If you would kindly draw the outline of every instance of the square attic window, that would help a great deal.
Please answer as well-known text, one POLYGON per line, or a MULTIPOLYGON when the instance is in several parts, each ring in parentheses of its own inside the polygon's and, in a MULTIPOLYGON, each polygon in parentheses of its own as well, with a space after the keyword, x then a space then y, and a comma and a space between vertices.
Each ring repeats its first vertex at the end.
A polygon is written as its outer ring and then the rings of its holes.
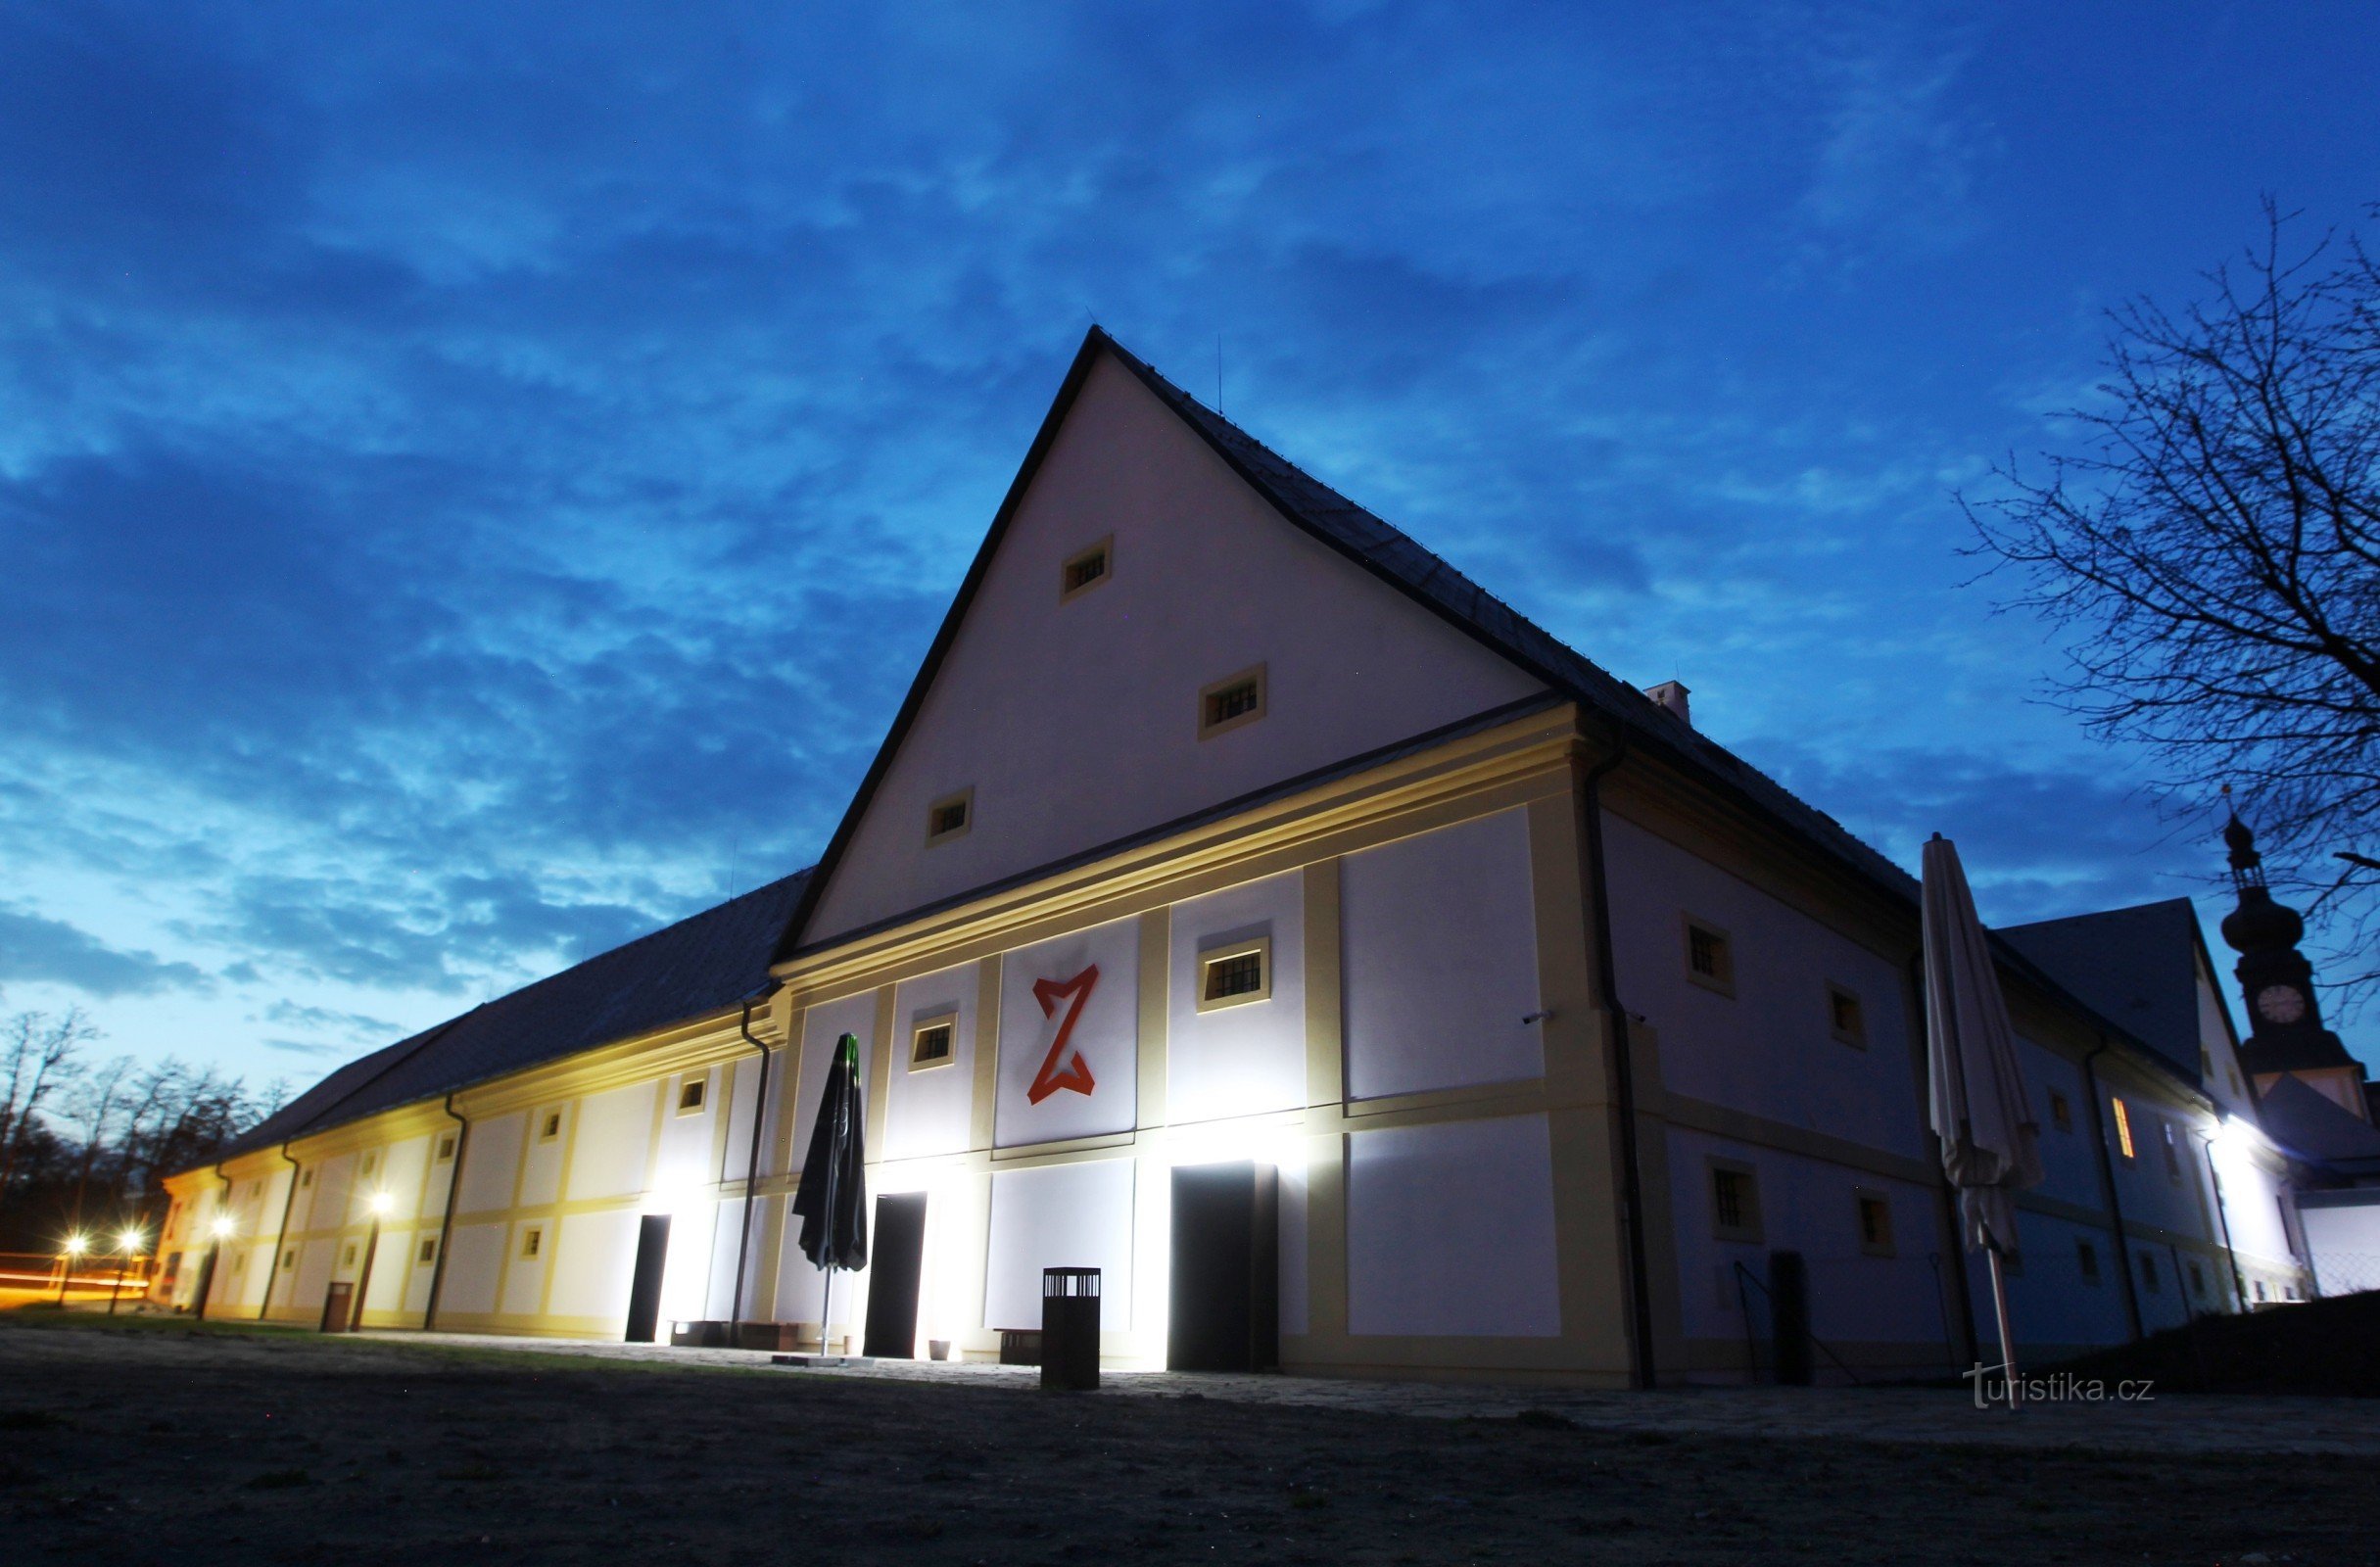
POLYGON ((707 1078, 702 1076, 690 1076, 683 1081, 679 1092, 676 1110, 679 1116, 692 1116, 700 1113, 704 1107, 707 1087, 707 1078))
POLYGON ((1198 737, 1204 739, 1261 720, 1267 711, 1266 666, 1259 664, 1203 688, 1200 693, 1198 737))
POLYGON ((972 802, 973 790, 971 786, 933 801, 928 808, 927 842, 929 846, 947 841, 965 834, 972 826, 972 802))
POLYGON ((948 1065, 955 1059, 955 1039, 957 1016, 956 1012, 945 1012, 918 1020, 913 1028, 911 1057, 908 1068, 913 1071, 948 1065))
POLYGON ((1109 581, 1113 570, 1113 539, 1112 535, 1067 558, 1062 565, 1061 582, 1061 603, 1067 602, 1109 581))
POLYGON ((1199 979, 1196 1006, 1201 1013, 1270 999, 1271 992, 1270 939, 1266 935, 1209 948, 1199 954, 1199 979))

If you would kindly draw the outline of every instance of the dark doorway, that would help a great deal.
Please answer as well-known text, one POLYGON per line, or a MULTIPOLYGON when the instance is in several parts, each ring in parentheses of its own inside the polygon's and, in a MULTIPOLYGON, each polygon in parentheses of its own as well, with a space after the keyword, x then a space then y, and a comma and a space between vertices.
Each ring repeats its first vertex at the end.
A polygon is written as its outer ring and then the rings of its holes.
POLYGON ((625 1336, 626 1342, 655 1342, 672 1219, 667 1215, 648 1215, 642 1217, 625 1336))
POLYGON ((869 1292, 863 1353, 873 1357, 914 1358, 925 1230, 927 1198, 925 1193, 880 1195, 876 1205, 874 1228, 870 1238, 869 1292))
POLYGON ((349 1331, 351 1309, 354 1300, 354 1284, 349 1281, 335 1281, 328 1286, 319 1330, 327 1335, 349 1331))
POLYGON ((1247 1162, 1174 1168, 1171 1185, 1171 1264, 1167 1362, 1170 1369, 1235 1371, 1270 1369, 1278 1365, 1278 1187, 1275 1167, 1247 1162))

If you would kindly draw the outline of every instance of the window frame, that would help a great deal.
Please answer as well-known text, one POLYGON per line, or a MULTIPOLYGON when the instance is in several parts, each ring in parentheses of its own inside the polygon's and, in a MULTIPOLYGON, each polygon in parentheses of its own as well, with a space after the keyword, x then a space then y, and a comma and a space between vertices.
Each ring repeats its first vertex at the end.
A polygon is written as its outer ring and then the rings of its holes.
POLYGON ((1737 995, 1732 936, 1727 927, 1690 912, 1681 912, 1681 958, 1683 971, 1690 982, 1730 999, 1737 995), (1694 935, 1698 931, 1714 940, 1718 960, 1713 973, 1705 974, 1694 966, 1694 935))
POLYGON ((2101 1266, 2096 1243, 2086 1238, 2077 1237, 2075 1241, 2078 1275, 2083 1286, 2096 1288, 2104 1286, 2105 1274, 2101 1266))
POLYGON ((543 1260, 543 1243, 546 1226, 542 1223, 532 1223, 523 1227, 517 1247, 517 1259, 527 1261, 543 1260))
POLYGON ((2046 1089, 2051 1122, 2054 1128, 2064 1133, 2071 1134, 2074 1129, 2071 1103, 2066 1094, 2055 1088, 2046 1089))
POLYGON ((458 1149, 458 1133, 452 1131, 442 1133, 434 1145, 433 1164, 444 1163, 452 1161, 458 1149))
POLYGON ((416 1249, 415 1267, 434 1265, 437 1259, 438 1238, 435 1234, 420 1236, 416 1249))
POLYGON ((1716 1155, 1705 1155, 1705 1189, 1708 1197, 1713 1237, 1722 1243, 1758 1245, 1764 1242, 1763 1208, 1760 1197, 1757 1167, 1746 1161, 1716 1155), (1738 1176, 1744 1182, 1738 1223, 1731 1225, 1722 1221, 1719 1192, 1721 1175, 1738 1176))
POLYGON ((1865 1051, 1868 1047, 1864 1001, 1857 991, 1837 981, 1830 980, 1825 983, 1828 995, 1828 1018, 1830 1037, 1841 1044, 1865 1051), (1848 1002, 1853 1024, 1847 1029, 1841 1025, 1839 1006, 1848 1002))
POLYGON ((1269 703, 1267 665, 1262 661, 1203 686, 1198 692, 1197 713, 1197 738, 1202 741, 1229 733, 1260 721, 1268 715, 1269 703), (1254 684, 1255 704, 1249 709, 1213 722, 1209 721, 1210 703, 1214 698, 1243 684, 1254 684))
POLYGON ((1861 1256, 1893 1258, 1898 1256, 1890 1195, 1880 1188, 1855 1187, 1853 1191, 1855 1223, 1861 1256), (1870 1238, 1867 1220, 1872 1208, 1881 1214, 1880 1239, 1870 1238))
POLYGON ((550 1107, 538 1112, 538 1128, 535 1141, 540 1145, 551 1144, 560 1141, 564 1112, 560 1107, 550 1107))
POLYGON ((2137 1152, 2128 1108, 2120 1095, 2110 1094, 2109 1098, 2113 1113, 2113 1127, 2116 1137, 2118 1154, 2128 1163, 2137 1162, 2137 1152))
POLYGON ((358 1254, 357 1242, 348 1241, 343 1243, 339 1267, 343 1269, 353 1268, 357 1264, 358 1254))
POLYGON ((699 1116, 708 1109, 708 1073, 686 1073, 680 1080, 674 1116, 678 1117, 699 1116), (690 1106, 687 1097, 690 1091, 693 1097, 690 1106))
POLYGON ((927 808, 925 844, 930 848, 969 835, 975 823, 974 802, 975 786, 970 784, 960 789, 943 795, 929 802, 927 808), (940 814, 955 805, 961 812, 962 820, 954 827, 938 830, 935 825, 940 814))
POLYGON ((1268 932, 1248 938, 1219 941, 1200 949, 1196 955, 1195 1012, 1206 1014, 1272 999, 1275 977, 1271 936, 1268 932), (1222 963, 1253 955, 1259 958, 1261 982, 1257 989, 1211 998, 1209 994, 1209 972, 1222 963))
POLYGON ((955 1066, 958 1059, 957 1053, 959 1014, 955 1007, 913 1019, 911 1025, 911 1046, 908 1056, 907 1069, 911 1072, 928 1071, 955 1066), (936 1028, 947 1028, 949 1036, 947 1049, 944 1053, 931 1059, 921 1059, 919 1052, 923 1036, 936 1028))
POLYGON ((1093 592, 1114 578, 1116 566, 1113 532, 1066 557, 1061 563, 1059 602, 1062 606, 1093 592), (1079 583, 1069 586, 1074 567, 1096 556, 1102 558, 1103 564, 1099 575, 1079 583))
POLYGON ((2165 1168, 2169 1184, 2178 1187, 2185 1183, 2185 1170, 2181 1148, 2175 1134, 2173 1122, 2167 1117, 2160 1117, 2165 1168))

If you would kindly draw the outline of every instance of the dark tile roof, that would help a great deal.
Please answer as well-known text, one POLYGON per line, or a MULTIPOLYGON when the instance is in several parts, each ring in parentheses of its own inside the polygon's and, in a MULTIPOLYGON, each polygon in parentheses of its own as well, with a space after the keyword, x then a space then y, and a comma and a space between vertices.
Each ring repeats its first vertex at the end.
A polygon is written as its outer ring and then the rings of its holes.
POLYGON ((2267 1138, 2299 1158, 2353 1173, 2380 1171, 2380 1129, 2355 1116, 2301 1080, 2286 1075, 2259 1094, 2259 1120, 2267 1138))
POLYGON ((2175 899, 2002 928, 1996 933, 2075 997, 2136 1038, 2196 1085, 2201 1080, 2197 956, 2201 943, 2195 911, 2187 899, 2175 899))
POLYGON ((724 1010, 766 984, 771 955, 809 873, 787 877, 548 976, 338 1068, 224 1150, 224 1158, 321 1130, 398 1106, 433 1099, 475 1083, 724 1010))

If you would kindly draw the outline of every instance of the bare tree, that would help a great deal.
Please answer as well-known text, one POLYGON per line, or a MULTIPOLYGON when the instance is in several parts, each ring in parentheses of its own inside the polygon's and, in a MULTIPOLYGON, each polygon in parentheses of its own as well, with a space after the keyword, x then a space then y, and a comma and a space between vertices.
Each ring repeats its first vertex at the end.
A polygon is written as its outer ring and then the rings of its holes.
POLYGON ((79 1076, 81 1047, 100 1035, 78 1007, 55 1019, 40 1012, 21 1012, 0 1024, 0 1085, 6 1096, 0 1103, 0 1202, 4 1200, 24 1152, 39 1126, 40 1111, 47 1100, 79 1076))
POLYGON ((2368 991, 2380 971, 2363 950, 2380 902, 2380 269, 2355 235, 2297 241, 2292 219, 2266 202, 2264 237, 2239 261, 2205 274, 2207 296, 2176 313, 2144 299, 2112 313, 2104 404, 2069 414, 2087 432, 2082 451, 2049 457, 2045 477, 2002 468, 2003 494, 1963 502, 1988 555, 2025 584, 2010 605, 2039 611, 2071 635, 2070 670, 2054 683, 2059 698, 2104 737, 2145 743, 2160 762, 2168 806, 2204 812, 2229 784, 2280 881, 2293 883, 2352 961, 2333 980, 2368 991))

